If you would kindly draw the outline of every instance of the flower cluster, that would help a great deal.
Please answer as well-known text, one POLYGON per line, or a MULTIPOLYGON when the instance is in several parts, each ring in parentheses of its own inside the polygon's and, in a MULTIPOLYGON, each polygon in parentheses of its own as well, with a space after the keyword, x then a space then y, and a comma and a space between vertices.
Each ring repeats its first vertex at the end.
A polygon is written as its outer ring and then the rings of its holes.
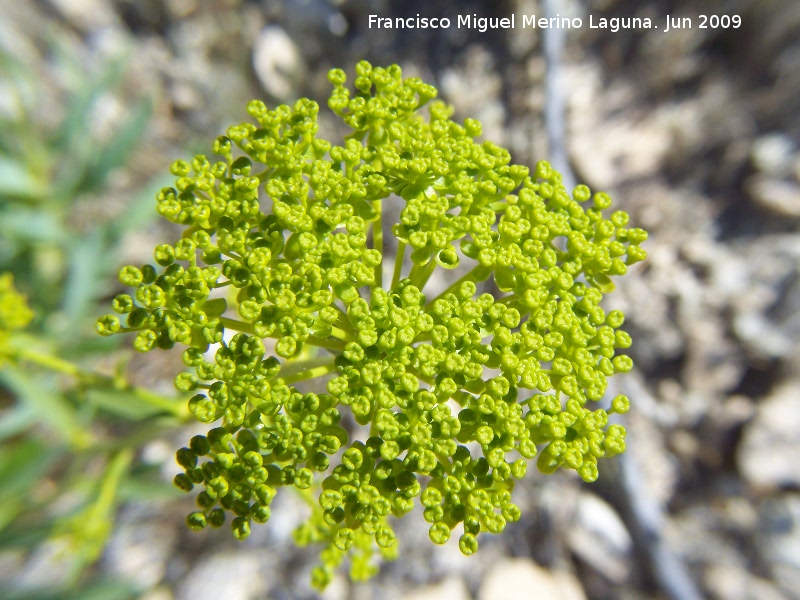
POLYGON ((4 356, 7 352, 6 346, 11 332, 25 328, 31 321, 34 315, 27 302, 27 298, 15 289, 13 277, 10 273, 0 274, 0 367, 4 361, 4 356))
POLYGON ((498 533, 521 516, 511 494, 533 459, 541 472, 573 468, 587 482, 598 478, 598 460, 624 451, 625 429, 608 423, 609 413, 627 411, 629 399, 617 395, 608 412, 593 405, 606 394, 608 376, 631 370, 630 336, 622 330, 623 313, 601 308, 602 295, 614 288, 611 279, 644 258, 645 231, 628 227, 628 215, 620 210, 607 216, 611 198, 580 185, 568 193, 559 174, 543 161, 533 170, 512 164, 508 150, 480 141, 481 124, 473 119, 457 124, 433 87, 417 79, 403 79, 399 67, 377 68, 363 61, 356 66, 355 93, 350 92, 340 69, 328 74, 334 89, 328 105, 352 131, 341 146, 316 138, 318 104, 306 99, 272 109, 255 100, 246 109, 254 121, 231 127, 212 144, 217 162, 202 156, 172 164, 175 186, 158 194, 158 213, 186 229, 180 242, 155 248, 155 265, 122 268, 119 281, 135 290, 114 299, 115 313, 98 320, 99 333, 136 332, 134 347, 140 351, 184 345, 183 359, 189 370, 176 378, 177 389, 194 394, 188 405, 198 420, 215 426, 178 451, 177 486, 188 491, 199 485, 198 510, 188 517, 190 527, 220 526, 231 513, 234 536, 245 538, 253 523, 266 523, 277 488, 292 486, 313 503, 312 516, 295 534, 299 543, 327 542, 312 580, 323 588, 345 556, 351 555, 351 575, 360 579, 374 572, 373 551, 392 557, 398 548, 389 517, 402 517, 421 501, 432 541, 442 545, 457 531, 461 552, 475 553, 480 532, 498 533), (422 292, 437 271, 465 266, 467 272, 434 299, 422 292), (402 205, 398 224, 383 223, 384 202, 402 205), (365 430, 354 436, 340 422, 345 411, 365 430), (491 277, 500 294, 479 293, 479 284, 491 277))

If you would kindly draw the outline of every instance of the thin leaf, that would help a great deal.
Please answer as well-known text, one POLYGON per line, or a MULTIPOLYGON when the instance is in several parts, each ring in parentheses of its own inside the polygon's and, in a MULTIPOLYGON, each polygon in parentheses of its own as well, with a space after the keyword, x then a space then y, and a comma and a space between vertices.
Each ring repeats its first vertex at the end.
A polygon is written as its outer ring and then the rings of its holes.
POLYGON ((1 500, 0 504, 0 532, 4 531, 8 525, 16 521, 19 515, 23 512, 25 505, 21 497, 12 497, 1 500))
POLYGON ((121 390, 92 388, 86 392, 86 401, 92 406, 106 413, 131 421, 141 421, 162 413, 165 411, 145 402, 135 394, 127 390, 121 390))
POLYGON ((53 190, 59 193, 56 202, 65 204, 71 202, 77 194, 82 183, 97 159, 97 154, 101 151, 86 133, 89 129, 89 119, 93 112, 95 104, 101 96, 111 91, 117 84, 124 73, 124 67, 127 61, 123 56, 108 64, 101 76, 92 80, 84 78, 82 88, 70 98, 67 114, 51 143, 51 149, 62 159, 57 163, 58 170, 54 178, 53 190))
POLYGON ((26 165, 6 156, 0 156, 0 199, 19 199, 37 201, 45 194, 47 186, 30 171, 26 165))
POLYGON ((79 591, 68 591, 60 588, 46 589, 29 589, 12 592, 5 592, 2 600, 127 600, 135 598, 137 593, 133 585, 124 582, 114 581, 104 581, 86 585, 79 591))
POLYGON ((96 161, 88 169, 80 186, 82 192, 95 190, 103 184, 108 174, 114 169, 123 165, 126 161, 145 131, 152 112, 152 103, 147 99, 134 106, 129 119, 118 129, 113 137, 105 147, 97 149, 95 153, 96 161))
MULTIPOLYGON (((85 145, 86 140, 85 135, 88 128, 88 119, 98 98, 109 91, 121 80, 127 60, 122 58, 109 63, 101 75, 93 80, 87 78, 83 79, 83 87, 69 99, 67 114, 63 121, 52 142, 54 149, 64 152, 85 145)), ((71 61, 77 70, 81 68, 75 61, 71 61)), ((57 55, 63 58, 67 57, 68 53, 57 55)))
POLYGON ((36 418, 35 413, 28 404, 20 404, 11 409, 4 411, 0 416, 0 442, 17 435, 29 428, 35 422, 36 418))
POLYGON ((28 505, 20 499, 29 499, 31 495, 30 490, 44 475, 58 457, 58 449, 47 446, 35 440, 28 438, 17 444, 12 445, 6 444, 0 457, 0 531, 13 522, 16 518, 28 505))
POLYGON ((58 217, 57 213, 21 207, 9 207, 1 211, 2 215, 0 219, 0 234, 9 239, 23 240, 27 242, 34 242, 56 244, 61 243, 67 235, 58 217))
POLYGON ((130 476, 120 484, 119 492, 120 500, 125 501, 145 501, 150 502, 158 500, 176 500, 184 497, 185 493, 172 484, 154 476, 148 476, 144 473, 137 476, 130 476))
POLYGON ((94 299, 98 296, 100 287, 104 282, 106 273, 111 269, 112 262, 103 239, 103 231, 95 230, 83 236, 71 238, 68 250, 70 269, 63 296, 63 310, 73 328, 83 326, 85 316, 94 299))
POLYGON ((41 378, 34 379, 17 367, 8 365, 0 373, 0 382, 22 401, 31 406, 41 421, 48 425, 49 429, 59 438, 68 442, 74 446, 81 448, 88 446, 91 439, 90 433, 81 426, 75 410, 62 395, 54 391, 54 386, 41 378))
POLYGON ((155 198, 157 194, 162 188, 172 185, 174 177, 158 176, 151 180, 135 194, 120 217, 110 222, 108 226, 110 243, 116 243, 126 232, 138 230, 146 226, 157 218, 155 198))

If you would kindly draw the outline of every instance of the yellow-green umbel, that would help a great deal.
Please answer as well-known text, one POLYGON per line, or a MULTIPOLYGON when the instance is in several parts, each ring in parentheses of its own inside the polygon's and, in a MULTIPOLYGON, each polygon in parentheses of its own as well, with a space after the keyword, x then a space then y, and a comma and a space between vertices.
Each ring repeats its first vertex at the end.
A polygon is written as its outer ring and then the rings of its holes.
POLYGON ((178 390, 195 393, 188 405, 199 421, 215 425, 206 436, 196 436, 176 456, 184 471, 174 479, 184 491, 200 485, 199 509, 187 518, 192 529, 222 525, 229 512, 238 539, 270 518, 270 504, 278 488, 293 485, 314 507, 310 519, 295 532, 298 543, 325 542, 321 565, 311 574, 315 586, 324 588, 345 556, 351 555, 351 576, 360 580, 374 573, 373 552, 394 558, 398 546, 389 518, 406 515, 419 497, 433 542, 445 543, 455 531, 464 554, 475 553, 480 532, 498 533, 521 516, 511 493, 534 457, 541 472, 572 468, 587 482, 598 478, 597 460, 624 451, 624 428, 608 424, 608 412, 625 412, 629 399, 618 395, 607 412, 594 406, 606 393, 608 376, 632 369, 630 357, 616 352, 631 345, 620 311, 605 312, 600 306, 603 294, 614 288, 611 279, 644 258, 645 231, 629 227, 626 212, 605 215, 611 199, 582 185, 568 193, 559 174, 543 161, 533 169, 512 164, 508 150, 480 141, 481 124, 473 118, 457 124, 433 87, 417 79, 402 79, 400 67, 376 68, 363 61, 356 66, 355 93, 349 92, 341 69, 328 74, 334 89, 328 105, 352 130, 341 146, 316 138, 318 104, 306 99, 270 110, 259 100, 247 105, 253 121, 234 126, 212 144, 217 163, 203 156, 171 165, 177 183, 158 194, 158 212, 186 229, 180 242, 155 248, 155 265, 123 268, 119 280, 135 290, 114 300, 116 313, 97 322, 100 334, 136 331, 135 348, 142 351, 185 344, 184 360, 189 370, 176 378, 178 390), (422 293, 429 278, 461 264, 467 271, 435 298, 422 293), (339 421, 346 410, 366 431, 354 442, 339 421), (401 205, 399 223, 384 223, 386 203, 401 205), (500 294, 479 293, 479 283, 492 278, 500 294), (225 287, 232 307, 216 292, 225 287))

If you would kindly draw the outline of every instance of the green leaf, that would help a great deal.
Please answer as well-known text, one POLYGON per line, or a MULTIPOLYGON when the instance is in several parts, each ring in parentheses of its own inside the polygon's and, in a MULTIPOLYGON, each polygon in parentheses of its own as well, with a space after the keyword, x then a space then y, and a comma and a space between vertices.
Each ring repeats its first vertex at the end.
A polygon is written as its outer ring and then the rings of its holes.
POLYGON ((86 400, 89 404, 106 413, 131 421, 140 421, 163 413, 164 411, 144 401, 131 391, 111 389, 94 388, 87 391, 86 400))
POLYGON ((49 517, 38 518, 34 521, 27 519, 20 525, 21 519, 18 519, 4 530, 0 536, 0 551, 10 549, 29 549, 45 542, 52 533, 53 519, 49 517))
POLYGON ((63 158, 59 161, 53 189, 59 193, 56 202, 67 204, 73 201, 76 194, 91 190, 83 183, 98 161, 98 155, 102 151, 87 134, 90 119, 97 101, 116 86, 122 78, 127 61, 127 57, 119 57, 107 64, 104 72, 98 77, 90 79, 82 75, 77 61, 66 55, 62 55, 81 78, 82 87, 71 97, 67 109, 67 114, 55 136, 50 140, 53 153, 63 158))
POLYGON ((29 170, 27 166, 9 157, 0 156, 0 198, 8 199, 38 200, 45 194, 47 187, 45 183, 39 179, 29 170))
POLYGON ((108 225, 110 242, 115 244, 127 231, 140 230, 158 217, 155 207, 154 199, 160 190, 173 184, 174 178, 170 176, 160 176, 152 179, 135 194, 120 217, 111 221, 108 225))
POLYGON ((147 99, 134 106, 129 119, 116 131, 114 136, 106 146, 98 149, 95 154, 96 160, 88 169, 80 187, 82 191, 93 191, 103 184, 108 174, 114 169, 124 164, 141 137, 146 130, 146 126, 152 113, 152 103, 147 99))
POLYGON ((11 409, 7 410, 0 414, 0 442, 4 441, 11 437, 18 435, 27 429, 35 423, 36 417, 34 412, 28 404, 20 404, 11 409))
MULTIPOLYGON (((101 76, 93 79, 84 76, 82 81, 83 85, 69 100, 67 108, 67 114, 55 136, 52 142, 54 149, 61 152, 86 145, 86 132, 88 128, 88 118, 92 114, 94 104, 101 95, 109 91, 121 80, 127 60, 123 57, 108 64, 101 76)), ((66 54, 61 54, 62 58, 67 58, 76 70, 80 69, 78 63, 66 54)))
POLYGON ((12 497, 8 498, 4 498, 0 504, 0 533, 10 524, 17 520, 18 516, 24 511, 25 505, 21 497, 12 497))
POLYGON ((0 230, 5 238, 21 240, 28 242, 53 243, 61 243, 66 237, 66 233, 59 218, 58 213, 19 207, 14 207, 13 209, 3 210, 0 220, 0 230))
POLYGON ((147 472, 129 475, 124 481, 120 483, 118 493, 120 501, 140 501, 144 500, 150 502, 161 500, 169 501, 179 499, 184 497, 184 493, 170 482, 166 482, 158 478, 158 474, 147 472))
POLYGON ((4 600, 128 600, 136 597, 137 593, 133 585, 124 582, 114 581, 102 581, 84 586, 80 591, 69 591, 57 588, 49 589, 27 589, 3 594, 4 600))
POLYGON ((29 504, 31 495, 30 490, 43 476, 60 454, 59 449, 48 446, 36 440, 28 438, 17 444, 12 445, 6 444, 0 457, 0 531, 10 524, 29 504))
POLYGON ((16 366, 6 366, 0 373, 0 382, 22 401, 31 406, 41 421, 48 425, 49 429, 58 437, 77 447, 85 447, 90 443, 91 437, 90 433, 84 429, 78 419, 76 411, 62 395, 56 391, 51 379, 33 378, 16 366))
POLYGON ((86 314, 93 300, 99 293, 100 286, 104 281, 103 275, 112 268, 109 254, 103 241, 102 231, 95 230, 81 237, 74 237, 68 247, 70 269, 64 292, 63 309, 73 329, 83 325, 83 318, 86 314))

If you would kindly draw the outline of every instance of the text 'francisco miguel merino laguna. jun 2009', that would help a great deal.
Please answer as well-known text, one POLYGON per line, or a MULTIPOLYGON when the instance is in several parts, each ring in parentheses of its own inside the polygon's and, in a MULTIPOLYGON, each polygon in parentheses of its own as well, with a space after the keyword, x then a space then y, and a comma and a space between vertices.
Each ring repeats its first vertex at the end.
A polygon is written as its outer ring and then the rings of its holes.
POLYGON ((609 18, 589 14, 587 19, 579 17, 538 17, 534 14, 518 15, 512 13, 506 17, 480 17, 476 14, 456 15, 452 17, 429 17, 418 15, 411 17, 383 17, 371 13, 368 18, 368 28, 373 29, 449 29, 453 27, 478 30, 483 33, 491 29, 580 29, 586 27, 593 29, 602 29, 614 32, 624 29, 637 29, 644 30, 657 29, 665 33, 675 29, 709 28, 716 29, 739 28, 743 23, 740 15, 697 15, 693 17, 667 15, 662 19, 652 19, 648 17, 613 17, 609 18))

